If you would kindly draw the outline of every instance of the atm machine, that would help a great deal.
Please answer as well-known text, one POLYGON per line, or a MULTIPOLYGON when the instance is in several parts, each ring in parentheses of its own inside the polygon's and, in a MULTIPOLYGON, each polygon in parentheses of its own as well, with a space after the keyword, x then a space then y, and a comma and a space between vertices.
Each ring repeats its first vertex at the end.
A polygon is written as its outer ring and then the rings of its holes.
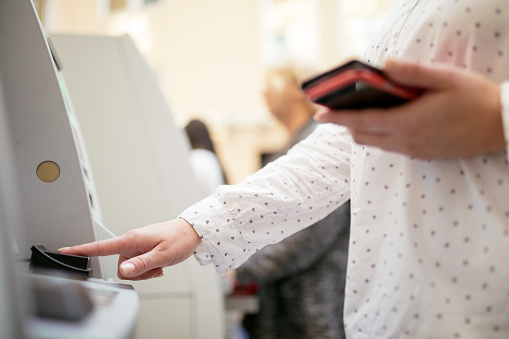
POLYGON ((1 0, 0 5, 0 299, 0 338, 134 338, 139 308, 139 298, 133 286, 106 280, 115 273, 108 269, 104 259, 62 256, 55 251, 61 247, 106 238, 110 232, 102 226, 102 216, 98 205, 94 182, 85 149, 80 141, 80 128, 64 98, 64 84, 60 81, 57 59, 53 53, 30 0, 1 0), (70 264, 69 259, 80 261, 80 265, 70 264), (43 264, 39 258, 49 259, 43 264))
MULTIPOLYGON (((200 199, 198 185, 189 161, 190 146, 184 131, 175 125, 171 111, 153 73, 129 36, 88 36, 51 34, 51 39, 62 66, 62 73, 73 109, 76 114, 96 185, 98 199, 105 225, 116 234, 120 235, 131 229, 176 218, 185 208, 200 199)), ((178 265, 164 269, 165 277, 132 283, 140 298, 140 315, 137 332, 137 338, 219 339, 224 337, 224 298, 219 277, 211 265, 202 268, 193 257, 178 265)))
MULTIPOLYGON (((2 83, 0 81, 0 301, 0 338, 4 338, 11 339, 24 337, 23 322, 28 314, 27 307, 27 302, 24 297, 25 292, 29 287, 18 284, 21 280, 19 271, 15 265, 14 229, 18 230, 18 233, 23 233, 23 226, 19 201, 17 180, 14 167, 14 161, 9 131, 7 123, 7 117, 2 83)), ((0 70, 0 80, 1 78, 1 68, 0 70)))
POLYGON ((13 139, 13 132, 8 118, 12 111, 7 105, 3 88, 10 86, 4 83, 2 68, 0 68, 0 301, 0 338, 4 339, 83 338, 133 338, 135 331, 139 300, 137 294, 131 286, 112 283, 102 279, 92 278, 84 279, 63 271, 49 270, 32 272, 27 269, 22 249, 28 242, 27 231, 35 232, 25 220, 27 206, 22 202, 24 194, 21 183, 25 179, 19 173, 16 160, 19 156, 17 145, 21 141, 13 139))

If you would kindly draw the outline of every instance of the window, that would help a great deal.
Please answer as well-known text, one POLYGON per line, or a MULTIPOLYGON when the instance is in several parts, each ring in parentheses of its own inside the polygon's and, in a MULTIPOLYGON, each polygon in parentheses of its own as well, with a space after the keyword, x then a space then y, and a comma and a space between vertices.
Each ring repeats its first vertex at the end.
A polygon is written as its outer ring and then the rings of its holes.
POLYGON ((115 10, 126 9, 127 7, 127 0, 110 0, 110 10, 115 10))
POLYGON ((302 64, 316 65, 320 60, 318 12, 318 0, 260 0, 260 27, 261 31, 260 38, 262 57, 263 61, 270 64, 285 61, 290 61, 302 64))
POLYGON ((341 57, 345 58, 349 57, 362 55, 365 49, 375 37, 378 30, 382 24, 394 0, 371 0, 353 1, 337 0, 338 18, 337 22, 339 43, 341 53, 341 57))
POLYGON ((159 2, 159 0, 109 0, 109 7, 110 11, 123 10, 136 10, 143 9, 144 6, 155 3, 159 2))

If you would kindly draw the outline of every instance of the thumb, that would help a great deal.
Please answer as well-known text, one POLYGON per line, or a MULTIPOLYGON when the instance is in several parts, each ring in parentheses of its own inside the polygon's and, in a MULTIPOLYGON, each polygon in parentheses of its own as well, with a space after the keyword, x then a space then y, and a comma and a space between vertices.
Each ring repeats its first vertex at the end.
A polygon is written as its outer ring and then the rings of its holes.
POLYGON ((161 266, 157 259, 157 256, 152 253, 152 251, 135 257, 128 259, 124 261, 120 264, 119 269, 120 273, 125 277, 134 277, 139 276, 155 268, 160 268, 161 266))
POLYGON ((400 59, 389 59, 386 63, 384 71, 389 78, 398 84, 410 87, 420 88, 430 90, 442 90, 450 87, 450 79, 452 78, 453 72, 450 67, 435 65, 431 66, 400 59))

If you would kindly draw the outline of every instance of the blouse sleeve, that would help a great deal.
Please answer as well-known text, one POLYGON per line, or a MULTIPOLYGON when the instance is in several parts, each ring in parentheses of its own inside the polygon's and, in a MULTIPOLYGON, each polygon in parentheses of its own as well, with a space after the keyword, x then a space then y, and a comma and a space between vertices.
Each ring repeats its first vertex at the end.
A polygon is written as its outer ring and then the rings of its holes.
POLYGON ((258 251, 236 270, 237 278, 241 283, 252 281, 259 283, 270 283, 293 276, 298 273, 308 270, 325 257, 331 251, 336 248, 338 243, 341 238, 348 234, 350 223, 350 207, 348 201, 346 203, 331 213, 323 219, 309 227, 300 231, 276 244, 269 245, 258 251))
POLYGON ((209 197, 185 210, 180 216, 192 225, 203 241, 195 253, 195 258, 203 265, 213 263, 217 271, 222 274, 238 267, 254 253, 266 245, 277 242, 306 227, 322 219, 350 198, 350 165, 351 137, 346 129, 337 125, 327 124, 320 126, 307 138, 291 149, 287 154, 266 166, 237 185, 221 186, 209 197))

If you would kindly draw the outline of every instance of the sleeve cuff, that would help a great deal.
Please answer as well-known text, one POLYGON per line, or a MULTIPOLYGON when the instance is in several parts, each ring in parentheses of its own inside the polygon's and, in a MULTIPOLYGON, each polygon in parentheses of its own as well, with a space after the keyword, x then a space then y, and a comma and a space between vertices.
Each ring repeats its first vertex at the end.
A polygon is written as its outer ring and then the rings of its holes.
POLYGON ((231 270, 236 268, 246 260, 250 254, 240 232, 233 226, 226 226, 227 224, 234 223, 227 210, 222 208, 220 202, 212 196, 203 200, 183 211, 179 217, 184 219, 191 224, 202 240, 194 254, 195 259, 202 265, 214 264, 216 270, 221 276, 231 270))

